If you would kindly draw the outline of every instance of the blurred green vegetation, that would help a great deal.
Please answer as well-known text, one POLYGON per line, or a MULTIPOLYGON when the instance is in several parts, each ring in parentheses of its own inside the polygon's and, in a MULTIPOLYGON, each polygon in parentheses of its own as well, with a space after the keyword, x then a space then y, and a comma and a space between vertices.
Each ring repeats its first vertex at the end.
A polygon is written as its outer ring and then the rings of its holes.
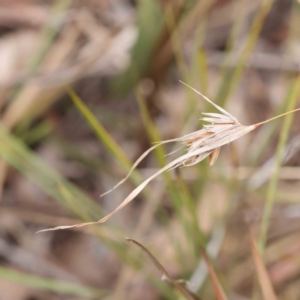
MULTIPOLYGON (((251 58, 261 47, 262 32, 267 21, 276 23, 277 15, 271 21, 267 18, 279 1, 264 0, 255 2, 254 8, 246 1, 178 1, 140 0, 130 10, 138 34, 131 51, 129 65, 115 76, 103 79, 107 85, 96 95, 100 113, 80 94, 84 94, 78 87, 82 78, 88 82, 95 73, 86 71, 94 65, 93 60, 66 75, 63 71, 68 61, 85 55, 75 53, 76 49, 64 52, 65 59, 58 63, 57 73, 62 72, 62 81, 56 73, 46 80, 42 75, 47 74, 62 52, 54 49, 62 46, 57 42, 64 36, 72 10, 82 9, 79 19, 85 17, 85 10, 93 10, 92 3, 80 4, 69 1, 53 1, 49 19, 40 29, 39 47, 30 57, 26 58, 27 72, 32 77, 14 85, 8 93, 10 97, 3 107, 3 115, 0 128, 0 175, 4 207, 11 206, 5 201, 6 183, 11 184, 11 167, 35 184, 55 204, 55 208, 71 218, 72 224, 39 222, 32 221, 35 229, 66 225, 99 220, 116 204, 113 194, 109 196, 112 203, 106 206, 98 197, 98 189, 91 190, 62 174, 41 157, 38 148, 55 144, 69 158, 82 166, 96 178, 105 178, 111 186, 125 176, 132 166, 132 158, 144 152, 150 144, 166 139, 176 131, 176 137, 198 130, 200 112, 205 111, 214 112, 214 108, 200 101, 196 95, 176 81, 179 77, 196 88, 226 109, 242 112, 238 119, 244 118, 254 122, 263 121, 252 118, 249 100, 256 95, 246 83, 251 76, 257 76, 258 86, 270 82, 276 93, 277 81, 273 82, 271 72, 275 73, 286 95, 280 103, 275 103, 271 111, 260 104, 262 112, 254 112, 255 117, 275 115, 296 108, 299 97, 299 77, 295 71, 279 72, 269 69, 262 71, 263 75, 251 69, 251 58), (62 129, 56 127, 58 116, 52 111, 64 111, 62 119, 67 117, 70 111, 80 116, 76 121, 86 127, 102 151, 102 156, 86 154, 78 144, 84 145, 85 141, 78 136, 78 143, 62 139, 62 129), (118 120, 118 109, 109 121, 104 121, 108 105, 124 105, 129 97, 134 98, 135 112, 134 132, 121 131, 135 155, 127 155, 114 128, 118 120), (179 110, 177 128, 166 133, 168 113, 180 96, 185 98, 184 104, 179 110), (213 35, 227 27, 221 51, 209 48, 207 40, 213 35), (222 52, 221 62, 211 67, 211 52, 222 52), (223 6, 228 9, 213 19, 212 14, 223 6), (161 101, 163 93, 170 93, 168 105, 161 101), (116 93, 120 101, 114 103, 116 93), (270 76, 265 82, 262 76, 270 76), (236 97, 242 101, 237 105, 236 97), (248 99, 241 100, 240 94, 248 99), (225 20, 217 20, 220 15, 225 20)), ((93 237, 114 256, 118 277, 106 289, 89 287, 96 284, 73 284, 15 270, 13 263, 0 267, 0 278, 57 295, 70 295, 94 299, 137 299, 131 292, 130 280, 137 274, 145 278, 157 294, 155 299, 233 299, 263 299, 274 294, 270 281, 276 284, 275 275, 268 277, 263 261, 267 267, 284 262, 280 256, 292 257, 294 272, 274 288, 279 299, 299 299, 295 291, 299 281, 299 263, 289 251, 285 255, 280 239, 284 234, 271 222, 282 219, 274 217, 273 210, 280 216, 278 200, 298 210, 298 199, 281 186, 280 172, 290 135, 299 134, 293 131, 292 114, 264 126, 246 140, 243 153, 234 145, 220 157, 216 167, 210 169, 206 161, 193 168, 193 180, 187 179, 189 173, 181 169, 166 173, 141 193, 131 211, 124 211, 124 219, 111 220, 107 224, 92 226, 83 232, 93 237), (145 259, 138 249, 133 249, 124 241, 127 236, 133 236, 151 246, 155 256, 173 276, 187 281, 186 287, 192 294, 187 296, 172 280, 161 281, 153 269, 153 261, 145 259), (273 169, 267 179, 268 183, 254 188, 248 184, 252 173, 259 171, 270 157, 275 157, 273 169), (249 227, 259 239, 260 254, 252 240, 252 258, 248 232, 249 227), (244 207, 259 214, 250 221, 243 217, 244 207), (278 253, 271 248, 273 239, 278 245, 278 253), (247 169, 247 176, 239 176, 238 170, 247 169), (256 270, 246 274, 254 260, 256 270), (253 281, 253 275, 260 285, 259 290, 253 281), (288 284, 292 277, 297 279, 288 284)), ((138 169, 134 170, 118 196, 122 196, 142 182, 149 169, 165 166, 169 158, 166 154, 176 149, 160 146, 138 169)), ((291 33, 300 16, 299 3, 295 2, 291 8, 293 17, 287 11, 287 28, 281 28, 278 45, 280 56, 289 52, 287 47, 300 42, 291 33)), ((90 31, 100 25, 92 23, 86 32, 78 34, 77 49, 96 32, 90 31)), ((287 235, 293 236, 298 227, 287 227, 287 235)), ((261 101, 273 102, 270 95, 263 96, 261 101)), ((130 116, 120 112, 126 122, 130 123, 130 116)), ((97 39, 91 43, 91 49, 98 48, 97 39)), ((42 233, 52 238, 61 233, 42 233)), ((72 124, 72 134, 77 135, 76 124, 72 124)), ((94 97, 93 91, 85 94, 94 97)), ((98 267, 99 273, 107 271, 98 267)), ((113 29, 110 38, 115 37, 113 29)), ((286 249, 295 245, 287 244, 286 249)), ((300 180, 296 174, 294 181, 300 180)), ((283 224, 290 223, 287 218, 283 224)))

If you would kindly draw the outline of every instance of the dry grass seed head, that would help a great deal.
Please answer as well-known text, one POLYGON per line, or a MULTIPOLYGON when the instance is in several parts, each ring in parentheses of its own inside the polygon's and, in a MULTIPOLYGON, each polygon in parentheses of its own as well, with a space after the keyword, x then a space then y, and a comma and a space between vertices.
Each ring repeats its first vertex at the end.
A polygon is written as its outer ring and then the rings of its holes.
POLYGON ((287 114, 300 110, 300 108, 294 110, 280 115, 262 122, 248 126, 243 125, 233 116, 225 110, 214 103, 208 98, 196 90, 185 83, 181 82, 182 83, 200 95, 208 102, 218 109, 220 113, 201 113, 204 117, 200 120, 210 123, 203 126, 201 130, 185 135, 181 137, 159 142, 143 153, 133 165, 126 177, 110 190, 100 196, 102 196, 111 192, 127 180, 131 173, 146 156, 157 147, 167 143, 176 142, 181 142, 187 149, 187 153, 186 153, 172 161, 144 181, 130 193, 122 203, 112 212, 98 221, 85 223, 69 226, 60 226, 53 228, 42 230, 40 232, 44 231, 64 229, 102 223, 106 221, 130 202, 142 191, 149 182, 164 172, 178 167, 191 166, 196 164, 208 157, 210 165, 214 164, 219 154, 221 147, 237 139, 253 130, 259 126, 287 114))

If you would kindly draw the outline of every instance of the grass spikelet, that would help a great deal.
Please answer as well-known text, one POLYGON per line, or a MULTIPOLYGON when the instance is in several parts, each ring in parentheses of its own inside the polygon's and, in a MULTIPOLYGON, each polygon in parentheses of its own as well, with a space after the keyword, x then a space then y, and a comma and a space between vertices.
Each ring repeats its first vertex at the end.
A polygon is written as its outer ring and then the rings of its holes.
POLYGON ((181 137, 159 142, 143 153, 133 165, 127 176, 111 189, 100 196, 103 196, 111 192, 127 180, 132 172, 145 157, 157 147, 164 144, 174 142, 180 142, 187 150, 187 152, 169 163, 144 181, 129 194, 115 210, 103 218, 95 222, 82 223, 70 226, 60 226, 53 228, 41 230, 40 232, 55 230, 65 229, 103 223, 129 203, 155 178, 164 172, 179 167, 186 167, 195 165, 208 157, 210 165, 214 164, 219 154, 221 147, 239 138, 260 126, 273 120, 300 110, 300 108, 287 112, 262 122, 247 126, 242 125, 235 117, 196 90, 185 83, 181 82, 182 83, 190 88, 215 107, 221 113, 202 113, 203 117, 200 119, 208 124, 204 125, 202 129, 192 133, 185 135, 181 137))

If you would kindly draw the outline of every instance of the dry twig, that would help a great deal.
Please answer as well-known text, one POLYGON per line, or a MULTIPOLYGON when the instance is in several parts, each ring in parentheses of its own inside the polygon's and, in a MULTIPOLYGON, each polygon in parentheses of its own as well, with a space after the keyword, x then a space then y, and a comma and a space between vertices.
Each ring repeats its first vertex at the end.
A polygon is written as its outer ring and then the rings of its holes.
POLYGON ((157 259, 148 249, 141 244, 135 240, 127 238, 126 239, 127 241, 133 243, 143 250, 148 256, 154 264, 163 274, 163 278, 166 278, 168 282, 174 286, 186 299, 191 300, 201 300, 198 296, 191 292, 183 285, 177 280, 172 277, 169 273, 157 259))

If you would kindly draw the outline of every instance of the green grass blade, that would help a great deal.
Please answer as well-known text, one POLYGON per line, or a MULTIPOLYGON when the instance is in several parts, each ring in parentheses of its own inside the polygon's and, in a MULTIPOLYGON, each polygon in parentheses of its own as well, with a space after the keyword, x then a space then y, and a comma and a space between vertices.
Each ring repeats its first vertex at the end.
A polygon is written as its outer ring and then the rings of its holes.
MULTIPOLYGON (((132 164, 123 151, 113 139, 91 111, 75 93, 72 89, 69 89, 68 92, 72 100, 78 109, 90 125, 93 130, 100 141, 102 141, 104 145, 111 154, 122 166, 127 172, 131 169, 132 164)), ((137 172, 139 171, 134 170, 130 177, 134 183, 134 184, 139 185, 142 181, 142 176, 137 172)))
POLYGON ((81 211, 89 215, 91 219, 99 219, 103 214, 101 208, 83 192, 65 179, 59 174, 48 166, 28 149, 28 147, 17 138, 7 132, 4 128, 0 127, 0 142, 2 146, 0 148, 0 156, 7 162, 22 173, 33 182, 62 205, 73 211, 73 205, 69 205, 64 197, 59 190, 58 187, 60 185, 64 186, 71 194, 74 202, 79 207, 81 211))
MULTIPOLYGON (((158 130, 151 117, 147 107, 145 103, 145 100, 137 87, 136 89, 136 96, 137 100, 140 110, 141 117, 142 119, 150 142, 154 142, 161 141, 161 138, 158 130)), ((172 199, 176 202, 178 202, 178 195, 175 189, 171 178, 170 173, 166 172, 162 174, 165 180, 172 199)), ((167 163, 167 161, 163 145, 154 150, 154 152, 156 156, 157 161, 160 167, 164 167, 167 163)))
MULTIPOLYGON (((152 120, 149 112, 147 107, 145 103, 146 102, 144 98, 138 89, 137 87, 135 91, 135 92, 140 111, 141 117, 143 121, 148 137, 151 143, 161 141, 161 138, 158 130, 156 126, 152 120)), ((165 166, 167 162, 167 160, 165 156, 165 152, 163 146, 160 146, 154 150, 155 155, 159 165, 161 167, 165 166)))
POLYGON ((70 283, 55 280, 31 275, 10 269, 8 268, 0 267, 0 278, 18 283, 34 289, 58 293, 59 294, 79 296, 88 297, 91 299, 99 299, 99 297, 103 297, 109 294, 109 291, 105 290, 101 290, 94 288, 85 286, 80 284, 70 283))
MULTIPOLYGON (((256 138, 257 143, 253 143, 249 151, 250 158, 249 160, 251 165, 253 166, 257 165, 257 164, 259 160, 262 156, 265 150, 276 132, 276 128, 277 128, 280 121, 281 120, 274 120, 274 121, 267 124, 266 123, 264 127, 262 127, 256 138)), ((283 114, 286 110, 286 101, 284 101, 276 111, 275 115, 283 114)))
POLYGON ((91 126, 97 136, 103 143, 108 150, 118 161, 127 171, 130 169, 131 165, 130 161, 122 150, 112 138, 106 130, 97 119, 88 107, 84 103, 76 94, 72 89, 68 89, 68 93, 70 97, 80 112, 91 126))
MULTIPOLYGON (((270 180, 266 197, 266 202, 261 226, 261 230, 259 244, 262 251, 265 247, 268 229, 269 228, 270 218, 275 199, 280 168, 281 163, 285 144, 287 140, 293 117, 293 113, 284 117, 283 125, 281 131, 279 142, 276 151, 276 162, 272 176, 270 180)), ((299 94, 300 90, 300 76, 298 76, 290 89, 290 93, 288 99, 287 111, 294 109, 297 103, 297 98, 299 94)))
POLYGON ((166 25, 169 31, 170 33, 171 31, 170 40, 171 44, 174 55, 174 56, 181 78, 186 81, 189 76, 189 70, 184 58, 181 42, 180 36, 178 31, 178 27, 176 23, 176 19, 173 4, 172 6, 171 2, 166 6, 165 13, 165 17, 166 25))
POLYGON ((195 65, 199 66, 199 76, 201 87, 201 93, 205 95, 209 94, 208 93, 209 80, 208 67, 207 60, 207 56, 204 49, 202 47, 197 53, 196 63, 195 65))
POLYGON ((246 2, 248 0, 242 0, 238 2, 234 8, 236 17, 231 29, 229 35, 226 45, 225 52, 225 56, 222 62, 220 69, 221 75, 222 80, 226 76, 227 68, 228 67, 226 67, 230 60, 230 53, 234 48, 236 40, 237 41, 239 41, 239 38, 243 29, 243 26, 246 21, 245 16, 245 11, 247 7, 246 2))
POLYGON ((138 18, 137 22, 139 30, 139 33, 137 41, 131 53, 131 65, 120 75, 113 81, 113 90, 121 94, 127 93, 131 90, 138 79, 143 76, 151 65, 153 52, 159 40, 164 24, 164 17, 161 5, 158 0, 142 0, 138 2, 138 18))
MULTIPOLYGON (((127 172, 130 170, 132 164, 131 163, 123 151, 111 137, 102 125, 93 114, 90 110, 76 94, 70 88, 69 94, 78 109, 82 114, 89 124, 94 131, 99 140, 102 141, 107 149, 112 155, 123 167, 127 172)), ((156 206, 155 194, 154 196, 147 187, 141 192, 151 204, 156 206)), ((134 170, 131 175, 130 178, 137 187, 143 180, 143 178, 137 170, 134 170)), ((160 210, 158 215, 159 219, 165 223, 167 219, 166 211, 160 210)), ((161 161, 164 159, 164 152, 160 153, 161 161)), ((161 149, 157 151, 164 151, 161 149)), ((157 137, 159 139, 157 134, 156 138, 157 137)))
POLYGON ((234 90, 238 84, 241 77, 244 71, 246 63, 254 47, 265 19, 271 8, 274 0, 263 0, 261 7, 256 16, 253 22, 252 26, 245 42, 245 45, 239 58, 235 69, 229 69, 224 73, 221 84, 216 97, 216 103, 222 107, 224 107, 227 99, 234 90))
POLYGON ((47 121, 42 121, 33 128, 30 130, 26 131, 23 135, 23 139, 27 145, 31 145, 36 143, 40 141, 44 138, 50 134, 53 129, 53 127, 51 123, 47 121))
POLYGON ((51 18, 50 22, 45 25, 41 32, 40 45, 39 43, 38 48, 34 54, 29 61, 28 66, 28 71, 32 72, 36 71, 43 61, 49 50, 54 40, 59 33, 60 27, 60 22, 57 22, 58 18, 62 19, 63 16, 72 2, 71 0, 57 0, 53 3, 51 14, 51 18))
POLYGON ((107 174, 112 175, 112 173, 111 169, 107 166, 105 162, 99 158, 94 156, 92 156, 88 153, 86 153, 79 147, 75 144, 65 140, 61 138, 53 137, 47 140, 56 147, 60 149, 67 157, 69 159, 77 161, 84 165, 88 170, 95 174, 101 174, 99 173, 104 172, 107 174))
POLYGON ((207 241, 205 236, 201 229, 200 229, 198 221, 197 208, 195 204, 195 201, 192 196, 188 188, 186 183, 183 179, 179 170, 177 173, 177 182, 180 189, 184 204, 189 216, 190 228, 191 241, 193 241, 194 250, 197 257, 199 253, 200 255, 199 250, 201 247, 205 247, 207 241))
MULTIPOLYGON (((94 221, 99 219, 104 216, 101 207, 98 205, 88 196, 85 193, 48 166, 39 158, 30 151, 20 140, 9 133, 0 126, 0 142, 2 146, 0 148, 0 157, 3 159, 43 190, 46 194, 54 199, 61 205, 65 207, 84 220, 89 221, 94 221)), ((120 230, 116 229, 117 230, 113 236, 108 236, 100 226, 94 226, 95 234, 99 236, 114 252, 117 255, 125 262, 130 265, 136 267, 136 259, 125 255, 124 246, 124 242, 114 242, 114 238, 118 234, 119 237, 120 230)))

